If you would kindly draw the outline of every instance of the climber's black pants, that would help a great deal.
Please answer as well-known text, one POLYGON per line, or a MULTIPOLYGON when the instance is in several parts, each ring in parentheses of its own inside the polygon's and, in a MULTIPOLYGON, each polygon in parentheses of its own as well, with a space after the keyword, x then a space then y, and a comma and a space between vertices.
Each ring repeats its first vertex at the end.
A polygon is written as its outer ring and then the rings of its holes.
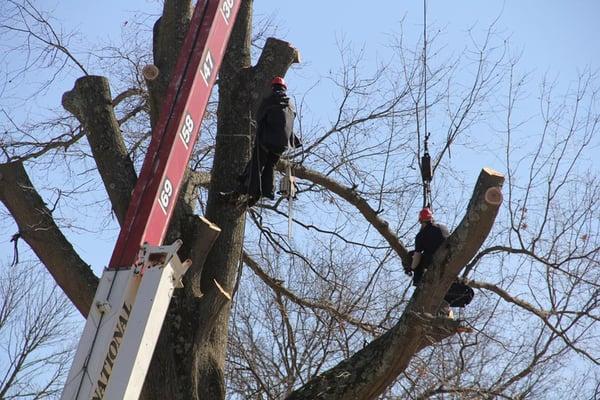
POLYGON ((274 197, 274 168, 281 155, 270 151, 264 147, 259 145, 254 148, 253 155, 240 178, 240 192, 248 194, 257 201, 262 195, 270 198, 274 197))

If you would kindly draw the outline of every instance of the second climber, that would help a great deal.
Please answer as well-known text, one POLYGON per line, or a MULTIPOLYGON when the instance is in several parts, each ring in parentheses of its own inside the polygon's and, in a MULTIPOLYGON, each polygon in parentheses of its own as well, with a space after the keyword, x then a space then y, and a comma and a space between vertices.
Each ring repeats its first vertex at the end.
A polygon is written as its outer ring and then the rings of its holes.
POLYGON ((274 168, 282 154, 290 147, 298 147, 301 143, 293 132, 293 126, 296 113, 295 108, 286 93, 287 85, 282 77, 275 77, 271 82, 271 94, 261 102, 256 115, 257 131, 252 156, 239 179, 239 186, 238 193, 248 195, 248 206, 253 206, 262 196, 274 200, 274 168))

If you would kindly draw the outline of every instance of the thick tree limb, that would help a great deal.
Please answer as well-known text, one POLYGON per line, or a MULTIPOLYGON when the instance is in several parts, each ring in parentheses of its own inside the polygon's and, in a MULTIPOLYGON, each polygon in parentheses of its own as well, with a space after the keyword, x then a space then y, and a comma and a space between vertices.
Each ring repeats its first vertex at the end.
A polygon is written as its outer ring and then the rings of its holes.
POLYGON ((192 186, 193 184, 194 189, 198 187, 208 188, 209 187, 211 178, 210 177, 210 173, 204 172, 191 172, 190 175, 189 182, 192 186))
MULTIPOLYGON (((399 256, 405 264, 410 264, 411 260, 405 247, 394 232, 390 228, 388 222, 380 218, 377 212, 370 206, 366 200, 361 197, 352 189, 341 185, 334 180, 318 172, 300 165, 292 165, 293 174, 299 178, 307 180, 319 185, 338 195, 349 203, 356 207, 365 218, 386 240, 391 247, 399 256)), ((281 159, 277 166, 278 171, 284 171, 288 162, 281 159)))
POLYGON ((284 76, 293 63, 300 63, 300 53, 296 48, 292 47, 290 43, 276 38, 268 37, 260 57, 253 69, 255 88, 252 93, 253 105, 253 116, 256 111, 260 103, 261 99, 269 94, 271 90, 271 81, 274 76, 284 76))
POLYGON ((117 107, 118 103, 119 104, 126 99, 135 96, 144 96, 144 90, 138 87, 132 87, 118 94, 112 101, 112 103, 113 107, 117 107))
POLYGON ((74 115, 81 123, 86 133, 96 163, 111 202, 112 208, 119 223, 122 224, 131 198, 131 192, 137 179, 133 164, 129 156, 114 112, 108 79, 98 76, 85 76, 77 80, 73 89, 63 94, 62 102, 63 107, 74 115))
POLYGON ((436 316, 426 313, 416 314, 414 316, 425 329, 423 333, 422 339, 415 354, 425 348, 440 342, 445 339, 465 330, 465 328, 462 324, 462 321, 449 318, 442 316, 436 316))
POLYGON ((21 162, 14 162, 6 164, 0 164, 0 199, 9 211, 17 223, 21 237, 25 240, 48 270, 65 293, 82 315, 87 316, 98 283, 98 279, 89 267, 79 256, 54 222, 51 212, 33 186, 21 162))
POLYGON ((310 381, 301 388, 290 395, 288 399, 374 399, 391 385, 400 373, 405 370, 413 356, 421 349, 457 332, 459 328, 456 324, 452 326, 437 325, 439 318, 433 318, 447 290, 462 268, 476 253, 489 233, 491 229, 499 208, 499 204, 490 204, 485 200, 499 196, 490 196, 490 190, 498 195, 504 180, 503 175, 485 168, 480 175, 464 218, 442 247, 435 254, 432 264, 424 276, 422 285, 416 289, 403 314, 398 322, 394 327, 346 360, 310 381))

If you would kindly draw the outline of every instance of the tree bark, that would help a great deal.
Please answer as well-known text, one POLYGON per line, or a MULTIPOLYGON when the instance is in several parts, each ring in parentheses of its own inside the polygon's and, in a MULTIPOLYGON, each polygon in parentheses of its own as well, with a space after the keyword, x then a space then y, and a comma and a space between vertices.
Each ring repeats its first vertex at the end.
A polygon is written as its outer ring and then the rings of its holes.
POLYGON ((98 278, 94 274, 89 265, 80 258, 54 221, 52 212, 34 188, 21 162, 0 164, 0 200, 9 211, 17 223, 20 235, 28 244, 81 314, 85 316, 89 311, 98 282, 98 278))
POLYGON ((489 169, 483 169, 479 177, 464 217, 459 225, 434 256, 432 264, 424 275, 423 282, 415 291, 400 319, 393 328, 336 366, 311 380, 305 385, 291 394, 288 400, 313 399, 373 399, 384 392, 406 368, 414 355, 421 349, 457 332, 459 325, 453 324, 445 318, 433 317, 450 285, 464 266, 476 253, 491 230, 500 205, 497 201, 490 203, 489 199, 498 199, 498 195, 488 196, 499 192, 504 180, 502 175, 489 169))
POLYGON ((154 65, 158 68, 159 74, 157 78, 151 81, 147 81, 149 93, 150 112, 151 128, 155 126, 158 120, 166 93, 177 59, 191 20, 193 8, 191 0, 164 0, 162 16, 155 22, 153 33, 153 55, 154 65))
POLYGON ((116 217, 120 225, 123 223, 131 197, 131 193, 137 179, 134 167, 128 153, 114 112, 108 79, 98 76, 85 76, 77 80, 73 89, 65 93, 62 98, 63 107, 77 118, 86 132, 93 156, 103 181, 116 217))
POLYGON ((207 218, 223 230, 208 256, 206 266, 201 273, 199 285, 204 296, 199 300, 194 326, 196 330, 191 351, 194 356, 190 369, 192 393, 190 399, 223 399, 225 395, 224 372, 224 364, 228 325, 229 302, 215 284, 216 281, 226 291, 231 292, 238 274, 238 266, 244 231, 245 211, 221 201, 217 192, 231 189, 237 172, 241 171, 249 147, 250 129, 248 94, 248 73, 250 66, 250 52, 252 1, 244 1, 241 5, 220 70, 218 83, 219 99, 216 144, 206 211, 207 218))

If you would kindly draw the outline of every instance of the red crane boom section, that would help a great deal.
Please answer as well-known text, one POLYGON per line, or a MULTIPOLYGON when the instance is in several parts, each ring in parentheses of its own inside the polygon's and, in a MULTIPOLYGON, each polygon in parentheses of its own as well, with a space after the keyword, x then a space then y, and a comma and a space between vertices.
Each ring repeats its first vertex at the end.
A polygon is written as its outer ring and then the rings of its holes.
POLYGON ((123 224, 109 264, 109 268, 126 268, 134 264, 140 247, 145 243, 156 245, 162 244, 194 145, 197 139, 202 120, 239 8, 241 0, 199 0, 196 6, 168 88, 159 119, 153 130, 150 144, 123 224))

